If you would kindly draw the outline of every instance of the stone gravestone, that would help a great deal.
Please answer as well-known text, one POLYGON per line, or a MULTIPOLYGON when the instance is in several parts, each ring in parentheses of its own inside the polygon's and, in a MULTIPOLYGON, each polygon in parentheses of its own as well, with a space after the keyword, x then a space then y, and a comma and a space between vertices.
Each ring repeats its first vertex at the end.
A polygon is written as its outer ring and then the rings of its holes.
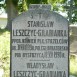
POLYGON ((42 4, 44 5, 37 4, 39 5, 30 5, 29 10, 26 12, 20 15, 16 18, 13 20, 12 25, 12 42, 11 49, 12 47, 11 54, 11 77, 68 77, 68 22, 65 18, 58 14, 52 11, 51 10, 51 6, 42 4))

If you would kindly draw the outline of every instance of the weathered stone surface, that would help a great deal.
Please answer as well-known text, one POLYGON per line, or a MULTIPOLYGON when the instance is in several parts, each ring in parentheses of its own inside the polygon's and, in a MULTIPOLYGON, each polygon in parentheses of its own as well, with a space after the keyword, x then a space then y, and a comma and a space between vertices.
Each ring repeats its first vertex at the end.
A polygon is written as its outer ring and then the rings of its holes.
POLYGON ((11 60, 12 60, 11 67, 11 76, 14 77, 68 77, 68 44, 68 22, 65 18, 58 14, 50 10, 51 6, 49 5, 30 5, 30 9, 26 12, 18 16, 17 18, 13 20, 12 27, 12 52, 11 50, 12 55, 11 60))

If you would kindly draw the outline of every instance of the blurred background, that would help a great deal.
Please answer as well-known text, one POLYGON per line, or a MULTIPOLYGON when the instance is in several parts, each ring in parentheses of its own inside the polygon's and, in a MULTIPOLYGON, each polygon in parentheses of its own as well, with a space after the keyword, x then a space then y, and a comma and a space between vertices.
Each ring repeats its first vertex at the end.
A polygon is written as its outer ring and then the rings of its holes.
POLYGON ((70 46, 70 50, 69 54, 71 55, 69 55, 70 61, 69 65, 70 71, 69 69, 70 73, 70 77, 77 77, 77 0, 0 0, 0 77, 11 77, 9 76, 10 72, 10 38, 11 24, 13 19, 23 12, 26 12, 28 10, 29 4, 50 4, 52 9, 51 10, 56 12, 60 14, 66 18, 69 22, 69 34, 70 40, 69 38, 70 46))

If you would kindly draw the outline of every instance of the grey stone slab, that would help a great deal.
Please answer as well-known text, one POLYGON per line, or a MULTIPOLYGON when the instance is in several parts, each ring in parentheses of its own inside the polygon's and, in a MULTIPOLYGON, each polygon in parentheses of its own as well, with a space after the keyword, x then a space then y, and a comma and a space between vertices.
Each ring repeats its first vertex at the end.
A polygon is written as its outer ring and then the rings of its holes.
POLYGON ((30 5, 30 7, 28 11, 23 13, 14 19, 12 23, 12 43, 11 48, 12 46, 11 53, 11 77, 68 77, 68 53, 69 49, 68 42, 68 23, 67 19, 66 19, 62 16, 50 10, 51 6, 50 5, 42 4, 43 5, 37 4, 39 5, 30 5))

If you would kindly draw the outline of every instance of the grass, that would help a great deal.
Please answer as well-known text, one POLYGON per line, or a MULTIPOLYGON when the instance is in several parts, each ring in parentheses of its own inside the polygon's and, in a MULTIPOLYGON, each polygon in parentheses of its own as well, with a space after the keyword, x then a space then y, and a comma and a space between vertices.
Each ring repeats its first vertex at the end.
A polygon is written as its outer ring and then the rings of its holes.
POLYGON ((9 31, 4 29, 0 29, 0 69, 3 69, 4 73, 4 76, 2 77, 9 77, 9 73, 10 63, 10 32, 9 31))
MULTIPOLYGON (((4 29, 0 29, 0 69, 3 69, 4 71, 4 73, 3 77, 11 77, 9 76, 10 70, 9 72, 10 68, 10 32, 9 31, 4 29)), ((70 56, 70 74, 75 76, 76 77, 77 77, 77 58, 74 56, 70 56)))
POLYGON ((75 76, 76 77, 77 77, 77 56, 73 55, 71 56, 70 57, 70 74, 75 76))

